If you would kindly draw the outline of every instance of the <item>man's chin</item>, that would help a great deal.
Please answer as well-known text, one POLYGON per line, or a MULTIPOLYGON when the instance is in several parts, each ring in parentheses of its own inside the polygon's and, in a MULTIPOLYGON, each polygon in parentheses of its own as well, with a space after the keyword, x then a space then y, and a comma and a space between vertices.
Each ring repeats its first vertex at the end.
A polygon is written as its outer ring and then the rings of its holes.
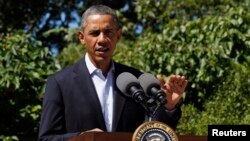
POLYGON ((107 61, 110 61, 111 59, 111 57, 106 55, 100 55, 96 56, 96 61, 101 62, 105 61, 103 62, 107 61))

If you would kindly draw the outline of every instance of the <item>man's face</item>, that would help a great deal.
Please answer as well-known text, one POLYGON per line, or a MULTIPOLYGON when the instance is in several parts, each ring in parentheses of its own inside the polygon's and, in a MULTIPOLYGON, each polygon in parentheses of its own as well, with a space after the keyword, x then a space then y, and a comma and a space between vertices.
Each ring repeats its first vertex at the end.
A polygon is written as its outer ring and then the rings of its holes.
POLYGON ((116 45, 119 40, 121 36, 121 30, 118 29, 111 15, 91 15, 86 18, 86 23, 87 23, 83 31, 78 34, 80 40, 82 44, 84 44, 86 48, 90 58, 92 62, 93 63, 97 65, 104 62, 108 63, 111 61, 116 45))

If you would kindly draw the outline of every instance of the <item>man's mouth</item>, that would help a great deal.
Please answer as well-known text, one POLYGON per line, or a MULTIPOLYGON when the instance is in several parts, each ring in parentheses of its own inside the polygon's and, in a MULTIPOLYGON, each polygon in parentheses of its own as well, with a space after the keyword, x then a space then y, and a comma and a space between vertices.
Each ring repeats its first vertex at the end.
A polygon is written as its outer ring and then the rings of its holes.
POLYGON ((100 46, 96 48, 96 52, 97 51, 105 52, 109 50, 109 48, 104 46, 100 46))

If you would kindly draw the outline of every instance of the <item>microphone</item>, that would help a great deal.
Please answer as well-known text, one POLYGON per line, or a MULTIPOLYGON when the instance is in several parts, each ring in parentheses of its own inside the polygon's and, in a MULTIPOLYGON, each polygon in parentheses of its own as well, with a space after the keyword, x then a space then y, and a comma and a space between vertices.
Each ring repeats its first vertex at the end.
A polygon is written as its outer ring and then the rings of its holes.
POLYGON ((124 94, 129 97, 132 97, 136 102, 140 103, 145 104, 145 94, 141 87, 139 82, 137 78, 135 76, 128 72, 123 72, 118 76, 116 80, 116 84, 119 90, 124 94))
POLYGON ((141 86, 148 97, 152 97, 156 102, 162 106, 163 105, 167 102, 166 99, 165 93, 161 89, 159 80, 155 78, 152 74, 148 73, 143 73, 138 79, 139 81, 141 86))

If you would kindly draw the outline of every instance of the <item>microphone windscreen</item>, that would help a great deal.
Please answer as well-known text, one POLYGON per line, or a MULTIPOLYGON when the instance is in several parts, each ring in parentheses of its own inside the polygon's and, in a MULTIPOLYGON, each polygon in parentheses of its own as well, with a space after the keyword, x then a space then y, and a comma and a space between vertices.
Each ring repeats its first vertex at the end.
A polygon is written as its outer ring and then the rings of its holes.
POLYGON ((118 88, 121 92, 127 96, 131 96, 130 92, 130 88, 133 86, 134 86, 138 87, 140 85, 138 80, 135 76, 128 72, 124 72, 120 74, 119 75, 116 80, 116 84, 118 88))
POLYGON ((155 78, 152 74, 148 73, 143 73, 138 79, 140 84, 142 88, 146 94, 151 94, 151 88, 155 87, 159 89, 160 89, 160 84, 159 80, 155 78))

